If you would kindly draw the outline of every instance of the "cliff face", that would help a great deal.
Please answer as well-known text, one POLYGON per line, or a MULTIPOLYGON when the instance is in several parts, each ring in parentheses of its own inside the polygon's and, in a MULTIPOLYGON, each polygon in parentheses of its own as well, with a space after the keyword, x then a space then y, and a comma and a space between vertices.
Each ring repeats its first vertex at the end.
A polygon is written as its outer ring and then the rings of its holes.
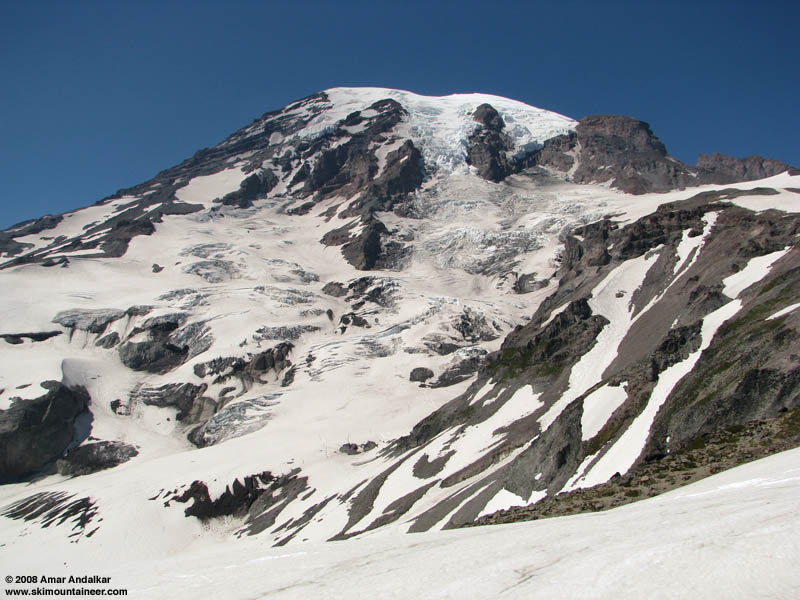
POLYGON ((724 184, 762 179, 788 171, 794 172, 794 167, 781 162, 756 156, 738 159, 715 153, 711 155, 701 154, 696 166, 687 165, 668 155, 666 147, 653 133, 647 123, 629 117, 617 115, 590 115, 579 121, 572 133, 546 141, 543 148, 529 159, 529 164, 547 167, 577 183, 610 183, 612 187, 634 194, 666 191, 709 184, 724 184))

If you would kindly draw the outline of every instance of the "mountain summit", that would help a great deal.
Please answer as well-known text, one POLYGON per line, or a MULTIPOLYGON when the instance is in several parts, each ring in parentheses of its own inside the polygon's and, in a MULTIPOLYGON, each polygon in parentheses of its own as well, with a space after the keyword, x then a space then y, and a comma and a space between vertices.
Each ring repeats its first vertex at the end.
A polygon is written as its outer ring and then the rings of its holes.
MULTIPOLYGON (((800 249, 800 171, 775 160, 703 155, 695 166, 673 159, 647 124, 622 115, 592 115, 579 121, 493 95, 461 94, 437 98, 381 88, 334 88, 265 114, 211 148, 89 207, 16 225, 0 234, 0 510, 6 519, 6 551, 29 552, 43 543, 65 551, 76 540, 85 559, 167 557, 200 538, 256 536, 272 545, 342 539, 389 527, 412 532, 458 527, 513 506, 552 502, 560 494, 602 485, 701 446, 711 437, 794 416, 800 405, 800 249)), ((764 453, 800 444, 800 432, 788 426, 764 453)), ((592 511, 615 505, 599 499, 592 511)))

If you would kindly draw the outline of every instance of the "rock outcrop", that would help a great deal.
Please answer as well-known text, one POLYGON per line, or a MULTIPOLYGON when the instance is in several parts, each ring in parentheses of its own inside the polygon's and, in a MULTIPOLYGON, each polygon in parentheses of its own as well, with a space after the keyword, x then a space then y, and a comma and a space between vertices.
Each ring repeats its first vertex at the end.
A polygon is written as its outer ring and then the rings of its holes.
POLYGON ((134 446, 116 441, 102 441, 82 445, 72 450, 62 459, 57 460, 56 469, 61 475, 70 476, 80 476, 115 467, 138 455, 138 451, 134 446))
POLYGON ((152 373, 167 373, 211 347, 213 340, 208 326, 200 321, 184 325, 187 316, 181 312, 148 319, 143 325, 133 330, 127 341, 120 345, 118 351, 122 364, 135 371, 144 371, 152 373), (147 338, 138 342, 129 338, 142 333, 147 338))
POLYGON ((48 381, 41 384, 48 392, 38 398, 29 400, 19 399, 14 400, 8 409, 0 412, 0 484, 17 480, 24 476, 40 470, 60 457, 74 439, 76 434, 75 423, 78 416, 87 411, 90 400, 89 394, 82 388, 70 388, 59 382, 48 381))
POLYGON ((505 123, 495 108, 488 104, 482 104, 474 111, 473 119, 480 124, 468 139, 467 152, 467 163, 476 168, 479 176, 490 181, 499 182, 516 170, 516 166, 508 154, 513 148, 513 144, 508 135, 504 134, 505 123))
POLYGON ((760 179, 793 169, 789 164, 756 156, 739 159, 716 154, 700 156, 696 166, 687 165, 668 155, 666 147, 654 134, 647 123, 623 115, 590 115, 580 120, 574 132, 547 140, 542 148, 526 160, 527 166, 542 166, 564 174, 575 183, 601 183, 610 182, 613 187, 632 194, 662 192, 713 183, 722 184, 760 179))

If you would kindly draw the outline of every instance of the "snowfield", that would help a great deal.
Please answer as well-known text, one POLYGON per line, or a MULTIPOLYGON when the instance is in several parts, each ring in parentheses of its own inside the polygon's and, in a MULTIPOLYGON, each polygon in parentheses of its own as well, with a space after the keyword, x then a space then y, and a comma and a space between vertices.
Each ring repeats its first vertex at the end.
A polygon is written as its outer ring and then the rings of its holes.
MULTIPOLYGON (((800 491, 800 450, 792 450, 727 471, 661 496, 605 512, 514 524, 406 535, 384 530, 342 542, 297 544, 273 549, 258 538, 235 540, 222 538, 212 529, 204 531, 194 544, 175 549, 172 556, 153 558, 143 546, 138 557, 123 558, 92 550, 90 544, 77 544, 45 561, 33 546, 22 552, 16 540, 4 546, 4 570, 9 573, 96 574, 110 577, 114 587, 126 587, 133 598, 178 598, 215 597, 229 600, 251 598, 477 598, 713 598, 793 598, 800 587, 800 516, 796 508, 800 491)), ((4 519, 3 540, 12 540, 4 519)), ((136 547, 136 536, 126 540, 136 547)))

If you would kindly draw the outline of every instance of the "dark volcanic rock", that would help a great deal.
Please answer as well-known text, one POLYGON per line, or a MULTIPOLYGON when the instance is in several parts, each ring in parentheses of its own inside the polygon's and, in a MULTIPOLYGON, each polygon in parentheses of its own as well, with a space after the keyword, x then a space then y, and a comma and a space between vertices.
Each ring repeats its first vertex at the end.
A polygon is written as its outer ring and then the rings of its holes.
POLYGON ((668 155, 665 146, 653 133, 647 123, 623 115, 590 115, 580 121, 573 132, 546 140, 543 148, 525 161, 527 166, 543 166, 565 173, 575 168, 570 177, 576 183, 601 183, 610 181, 612 186, 632 194, 660 192, 713 183, 722 184, 765 178, 792 169, 791 165, 757 156, 738 159, 717 154, 700 155, 697 166, 687 165, 668 155))
POLYGON ((243 483, 236 479, 231 486, 227 486, 224 492, 215 500, 211 499, 207 485, 201 481, 194 481, 183 494, 174 496, 169 500, 185 503, 191 500, 192 504, 184 511, 186 516, 193 516, 201 520, 225 516, 244 516, 255 501, 264 491, 261 486, 273 482, 275 478, 266 471, 260 474, 245 477, 243 483))
POLYGON ((96 346, 101 347, 108 349, 112 348, 117 345, 120 341, 120 337, 117 332, 113 332, 106 335, 96 341, 95 344, 96 346))
POLYGON ((459 317, 453 324, 454 328, 461 334, 464 340, 473 343, 480 341, 491 341, 500 337, 496 327, 488 323, 484 314, 468 307, 466 307, 459 317))
POLYGON ((346 443, 339 448, 339 452, 344 454, 353 455, 358 454, 359 450, 358 449, 358 445, 353 443, 346 443))
POLYGON ((138 455, 138 451, 134 446, 116 441, 103 441, 82 445, 70 451, 65 458, 57 460, 56 465, 57 471, 61 474, 67 476, 80 476, 115 467, 138 455))
POLYGON ((461 355, 457 361, 442 372, 435 382, 431 383, 430 387, 434 388, 451 386, 466 380, 474 375, 484 364, 487 351, 477 347, 460 350, 459 354, 461 355))
POLYGON ((425 175, 424 170, 422 155, 409 139, 398 148, 388 153, 382 173, 369 183, 358 199, 349 206, 347 210, 343 212, 341 216, 370 215, 376 211, 394 211, 404 215, 409 211, 402 207, 402 202, 422 184, 425 175))
POLYGON ((370 450, 376 447, 377 445, 374 441, 369 441, 362 444, 348 443, 350 442, 344 444, 339 448, 339 452, 350 455, 356 455, 370 450))
POLYGON ((125 253, 132 238, 139 235, 151 235, 164 216, 187 214, 204 210, 203 205, 191 205, 177 201, 175 193, 195 177, 211 175, 230 167, 232 157, 247 155, 249 163, 244 167, 245 171, 258 171, 253 178, 228 201, 235 203, 252 201, 253 192, 258 198, 272 187, 276 178, 268 169, 261 169, 261 165, 279 151, 286 154, 288 149, 272 142, 272 136, 288 137, 301 129, 327 107, 327 95, 320 93, 298 101, 282 110, 267 113, 253 125, 249 125, 236 132, 214 147, 201 149, 182 163, 161 172, 148 181, 134 187, 121 190, 97 203, 101 206, 130 195, 131 202, 121 204, 119 210, 106 220, 96 222, 72 239, 55 240, 46 248, 30 251, 31 245, 18 242, 14 239, 57 224, 63 217, 50 217, 40 222, 28 222, 0 233, 0 253, 12 259, 0 264, 0 269, 28 263, 45 263, 51 253, 76 250, 97 249, 97 256, 119 257, 125 253), (303 106, 302 115, 297 110, 303 106), (84 242, 91 235, 93 240, 84 242))
POLYGON ((537 273, 527 273, 525 274, 519 275, 513 286, 514 291, 519 294, 523 294, 530 293, 539 289, 546 287, 549 283, 547 279, 537 279, 537 273))
POLYGON ((218 403, 211 398, 203 396, 208 387, 207 384, 196 385, 189 383, 171 383, 152 388, 140 388, 131 395, 132 402, 141 402, 147 405, 162 407, 173 407, 178 409, 177 420, 189 423, 198 423, 211 417, 217 411, 218 403))
POLYGON ((491 131, 500 131, 506 126, 502 118, 496 110, 489 103, 484 103, 476 108, 473 114, 473 119, 482 125, 487 129, 491 131))
POLYGON ((761 283, 761 289, 744 308, 720 327, 706 351, 702 354, 693 369, 675 387, 666 404, 657 416, 646 454, 658 454, 683 448, 698 436, 707 434, 720 427, 738 426, 749 421, 774 417, 782 411, 797 409, 800 405, 800 368, 798 364, 797 349, 800 338, 800 324, 796 311, 781 319, 765 320, 767 316, 795 302, 800 288, 800 270, 796 267, 761 283))
POLYGON ((295 346, 290 341, 284 341, 271 348, 254 355, 250 354, 246 357, 221 357, 194 366, 194 371, 197 376, 202 378, 214 376, 213 384, 223 383, 234 377, 238 378, 246 388, 255 383, 265 383, 261 378, 270 371, 277 374, 293 365, 289 357, 295 346))
MULTIPOLYGON (((335 195, 350 197, 365 191, 373 185, 382 186, 375 180, 378 173, 378 160, 375 154, 375 147, 387 141, 386 135, 408 114, 399 103, 389 98, 375 103, 368 108, 376 114, 363 120, 362 129, 357 133, 351 134, 348 129, 356 118, 351 116, 341 122, 335 131, 312 142, 306 148, 302 144, 296 148, 304 156, 319 155, 312 168, 307 161, 295 177, 293 184, 303 183, 303 187, 299 192, 300 197, 314 195, 315 201, 335 195), (346 140, 332 148, 326 147, 341 139, 346 140), (302 171, 304 176, 297 180, 302 171)), ((398 162, 399 158, 393 161, 390 152, 382 177, 386 175, 394 162, 398 162)), ((384 177, 384 181, 396 179, 396 174, 384 177)), ((372 191, 366 195, 377 195, 372 191)))
POLYGON ((90 537, 99 529, 98 525, 87 531, 88 527, 94 520, 98 513, 98 508, 95 502, 89 497, 76 498, 76 495, 61 491, 49 491, 34 494, 3 508, 1 513, 3 517, 30 522, 38 522, 43 528, 47 528, 51 525, 61 525, 67 522, 70 526, 70 536, 74 544, 76 536, 90 537))
POLYGON ((347 291, 343 284, 336 282, 329 282, 322 288, 322 292, 328 295, 335 297, 341 297, 346 295, 347 291))
POLYGON ((356 327, 369 328, 370 326, 367 320, 353 312, 344 314, 340 317, 339 322, 340 328, 343 332, 347 326, 352 325, 356 327))
POLYGON ((148 331, 149 339, 138 342, 127 341, 119 347, 120 359, 127 367, 137 371, 146 371, 152 373, 166 373, 179 366, 191 358, 210 348, 213 342, 209 327, 203 322, 196 322, 180 327, 187 318, 183 312, 148 319, 141 327, 134 330, 135 332, 148 331))
MULTIPOLYGON (((383 169, 379 172, 376 148, 387 142, 386 134, 407 114, 397 101, 387 99, 377 102, 369 108, 378 115, 365 119, 356 114, 345 119, 337 135, 350 135, 349 140, 335 147, 323 150, 299 193, 301 197, 313 194, 314 202, 335 195, 355 198, 338 215, 343 218, 359 217, 360 233, 350 235, 358 222, 354 222, 327 232, 320 242, 326 245, 341 245, 344 258, 358 270, 396 268, 405 258, 408 251, 401 243, 382 240, 391 236, 384 224, 373 215, 377 211, 393 211, 406 216, 412 212, 405 200, 421 186, 425 175, 422 155, 409 139, 387 154, 383 169), (357 122, 367 127, 352 136, 344 128, 357 122)), ((288 211, 299 215, 300 208, 296 207, 288 211)), ((307 212, 310 208, 306 202, 300 212, 307 212)))
POLYGON ((155 228, 151 220, 145 219, 138 219, 130 221, 124 220, 117 221, 114 225, 106 240, 101 247, 107 256, 112 257, 120 257, 124 255, 128 248, 131 239, 140 235, 151 235, 155 232, 155 228))
POLYGON ((321 240, 323 244, 331 246, 342 245, 342 255, 351 265, 360 270, 382 269, 387 270, 396 270, 402 267, 410 253, 409 249, 399 242, 390 240, 391 232, 388 231, 383 222, 370 213, 359 222, 354 221, 344 226, 332 230, 326 233, 321 240), (354 233, 356 228, 360 228, 360 232, 354 233))
POLYGON ((109 324, 125 316, 125 311, 114 309, 75 309, 60 312, 53 318, 53 322, 73 330, 77 329, 97 334, 102 334, 106 329, 109 324))
POLYGON ((513 149, 511 138, 502 132, 505 126, 503 119, 491 105, 483 104, 476 109, 473 117, 480 125, 468 139, 466 162, 477 169, 478 173, 482 178, 495 182, 501 181, 508 175, 515 171, 516 166, 507 153, 513 149))
POLYGON ((360 270, 370 270, 378 264, 383 254, 381 238, 389 233, 384 224, 375 217, 370 216, 364 221, 360 232, 354 235, 352 231, 356 228, 356 223, 354 222, 326 233, 321 240, 323 244, 331 246, 342 245, 342 254, 349 264, 360 270))
POLYGON ((17 224, 4 231, 0 231, 0 255, 4 254, 8 257, 16 256, 32 246, 32 244, 17 242, 14 238, 37 234, 45 230, 55 228, 63 219, 62 215, 55 216, 51 215, 46 215, 38 219, 26 221, 17 224))
POLYGON ((423 382, 435 376, 432 370, 424 367, 417 367, 411 370, 409 379, 413 382, 423 382))
POLYGON ((278 184, 278 179, 270 169, 265 169, 259 173, 255 173, 244 179, 240 185, 240 189, 236 191, 228 193, 218 201, 225 206, 236 206, 240 208, 247 208, 253 206, 253 201, 264 197, 278 184))
POLYGON ((550 427, 534 440, 525 451, 504 470, 505 488, 521 496, 529 496, 533 490, 548 490, 551 494, 560 491, 566 484, 570 475, 575 472, 582 458, 581 431, 580 421, 581 413, 580 406, 572 403, 550 427))
POLYGON ((189 347, 180 347, 161 339, 155 339, 142 342, 127 342, 119 348, 120 359, 125 366, 135 371, 145 371, 153 373, 166 373, 181 365, 189 359, 189 347))
POLYGON ((450 354, 460 349, 463 346, 453 343, 442 336, 432 334, 423 339, 424 345, 430 350, 442 356, 450 354))
POLYGON ((762 179, 792 170, 792 166, 782 162, 755 155, 739 159, 717 153, 710 154, 700 154, 696 165, 702 172, 703 183, 723 184, 762 179))
POLYGON ((679 451, 653 457, 639 464, 623 476, 614 477, 606 483, 559 494, 525 507, 515 507, 478 518, 472 525, 507 523, 598 511, 616 507, 660 494, 685 485, 721 471, 800 445, 799 413, 796 409, 767 420, 752 421, 736 426, 721 428, 692 440, 691 446, 679 451))
POLYGON ((694 185, 693 172, 683 164, 668 157, 665 146, 653 133, 647 123, 621 115, 590 115, 578 122, 575 132, 546 141, 542 150, 531 160, 534 164, 552 167, 563 171, 573 166, 573 158, 569 153, 578 152, 578 165, 572 176, 572 180, 578 183, 602 183, 611 180, 613 186, 629 193, 639 194, 656 191, 662 191, 694 185))
POLYGON ((381 251, 381 235, 389 232, 381 221, 373 218, 363 229, 357 237, 343 245, 342 250, 342 254, 349 263, 359 270, 368 270, 373 268, 378 261, 381 251))
POLYGON ((58 382, 50 381, 41 385, 50 391, 41 397, 30 400, 16 399, 8 409, 0 412, 0 484, 16 480, 25 475, 39 470, 60 456, 75 436, 75 422, 79 415, 86 412, 91 398, 84 388, 70 388, 58 382))
POLYGON ((0 338, 4 339, 8 344, 19 344, 23 343, 23 339, 28 339, 33 342, 40 342, 62 334, 62 331, 46 331, 44 332, 35 332, 6 334, 0 334, 0 338))
POLYGON ((535 372, 544 375, 560 370, 580 357, 593 343, 597 335, 609 321, 603 316, 593 315, 586 297, 572 302, 543 328, 533 321, 509 334, 503 343, 502 350, 489 357, 489 369, 510 376, 522 370, 531 369, 535 372))

